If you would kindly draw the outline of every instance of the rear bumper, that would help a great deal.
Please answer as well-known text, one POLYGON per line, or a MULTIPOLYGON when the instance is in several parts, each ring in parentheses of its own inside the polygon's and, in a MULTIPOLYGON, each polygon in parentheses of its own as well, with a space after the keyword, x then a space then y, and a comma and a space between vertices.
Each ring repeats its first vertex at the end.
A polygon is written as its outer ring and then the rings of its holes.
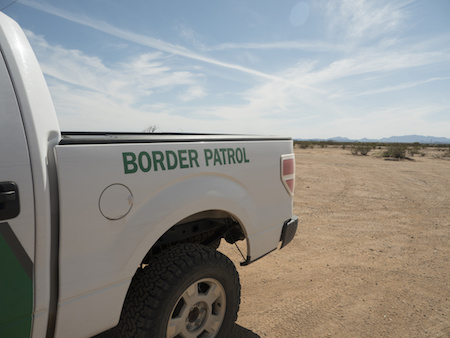
POLYGON ((290 243, 294 237, 297 230, 298 224, 298 217, 294 215, 291 219, 286 221, 283 226, 281 235, 280 239, 281 243, 281 245, 280 249, 284 247, 290 243))

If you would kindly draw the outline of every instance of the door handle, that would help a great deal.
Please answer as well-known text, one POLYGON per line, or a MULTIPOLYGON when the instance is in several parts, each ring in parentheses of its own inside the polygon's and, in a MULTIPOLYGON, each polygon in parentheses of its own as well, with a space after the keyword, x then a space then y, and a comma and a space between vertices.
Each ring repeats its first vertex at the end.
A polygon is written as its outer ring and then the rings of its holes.
POLYGON ((19 191, 16 183, 9 181, 11 182, 0 182, 0 221, 3 220, 14 218, 20 214, 20 208, 19 191))
POLYGON ((16 199, 16 193, 13 189, 12 191, 0 192, 0 204, 3 203, 13 201, 16 199))

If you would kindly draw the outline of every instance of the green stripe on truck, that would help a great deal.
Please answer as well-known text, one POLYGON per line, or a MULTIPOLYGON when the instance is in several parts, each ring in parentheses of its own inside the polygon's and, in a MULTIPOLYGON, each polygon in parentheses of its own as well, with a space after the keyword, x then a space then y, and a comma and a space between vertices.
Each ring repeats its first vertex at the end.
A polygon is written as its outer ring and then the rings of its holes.
POLYGON ((19 241, 12 231, 8 223, 0 223, 0 337, 30 337, 32 321, 33 302, 32 263, 19 241))

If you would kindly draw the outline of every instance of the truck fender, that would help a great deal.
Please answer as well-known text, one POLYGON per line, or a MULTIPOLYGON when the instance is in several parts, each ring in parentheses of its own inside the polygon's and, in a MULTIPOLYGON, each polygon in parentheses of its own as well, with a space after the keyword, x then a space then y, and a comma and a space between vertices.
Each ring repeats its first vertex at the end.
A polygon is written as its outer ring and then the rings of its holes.
MULTIPOLYGON (((143 258, 156 242, 160 238, 173 226, 188 217, 201 212, 211 210, 217 210, 224 211, 232 215, 234 219, 238 221, 247 237, 255 231, 256 215, 251 213, 256 207, 254 200, 249 194, 244 185, 233 178, 222 174, 198 175, 194 174, 166 186, 133 208, 134 210, 127 216, 126 225, 140 228, 141 240, 129 262, 130 273, 134 273, 134 268, 140 264, 143 258), (170 212, 166 211, 170 204, 170 212)), ((251 249, 251 243, 247 242, 248 255, 251 249)))

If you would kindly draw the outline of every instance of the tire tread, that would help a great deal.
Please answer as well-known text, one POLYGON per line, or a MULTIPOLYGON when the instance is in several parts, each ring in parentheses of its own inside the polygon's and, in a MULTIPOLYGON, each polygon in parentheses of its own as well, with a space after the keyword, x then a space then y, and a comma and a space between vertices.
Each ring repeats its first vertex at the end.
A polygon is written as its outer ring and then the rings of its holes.
MULTIPOLYGON (((168 296, 185 274, 200 267, 210 265, 219 266, 232 278, 232 282, 236 288, 237 298, 236 310, 232 314, 232 323, 236 322, 240 301, 240 287, 239 276, 233 263, 226 256, 207 246, 191 243, 183 243, 170 248, 162 252, 153 258, 145 268, 139 268, 132 280, 123 308, 119 327, 122 337, 157 337, 154 332, 161 320, 161 307, 168 296)), ((232 327, 224 327, 224 331, 229 331, 232 327)))

